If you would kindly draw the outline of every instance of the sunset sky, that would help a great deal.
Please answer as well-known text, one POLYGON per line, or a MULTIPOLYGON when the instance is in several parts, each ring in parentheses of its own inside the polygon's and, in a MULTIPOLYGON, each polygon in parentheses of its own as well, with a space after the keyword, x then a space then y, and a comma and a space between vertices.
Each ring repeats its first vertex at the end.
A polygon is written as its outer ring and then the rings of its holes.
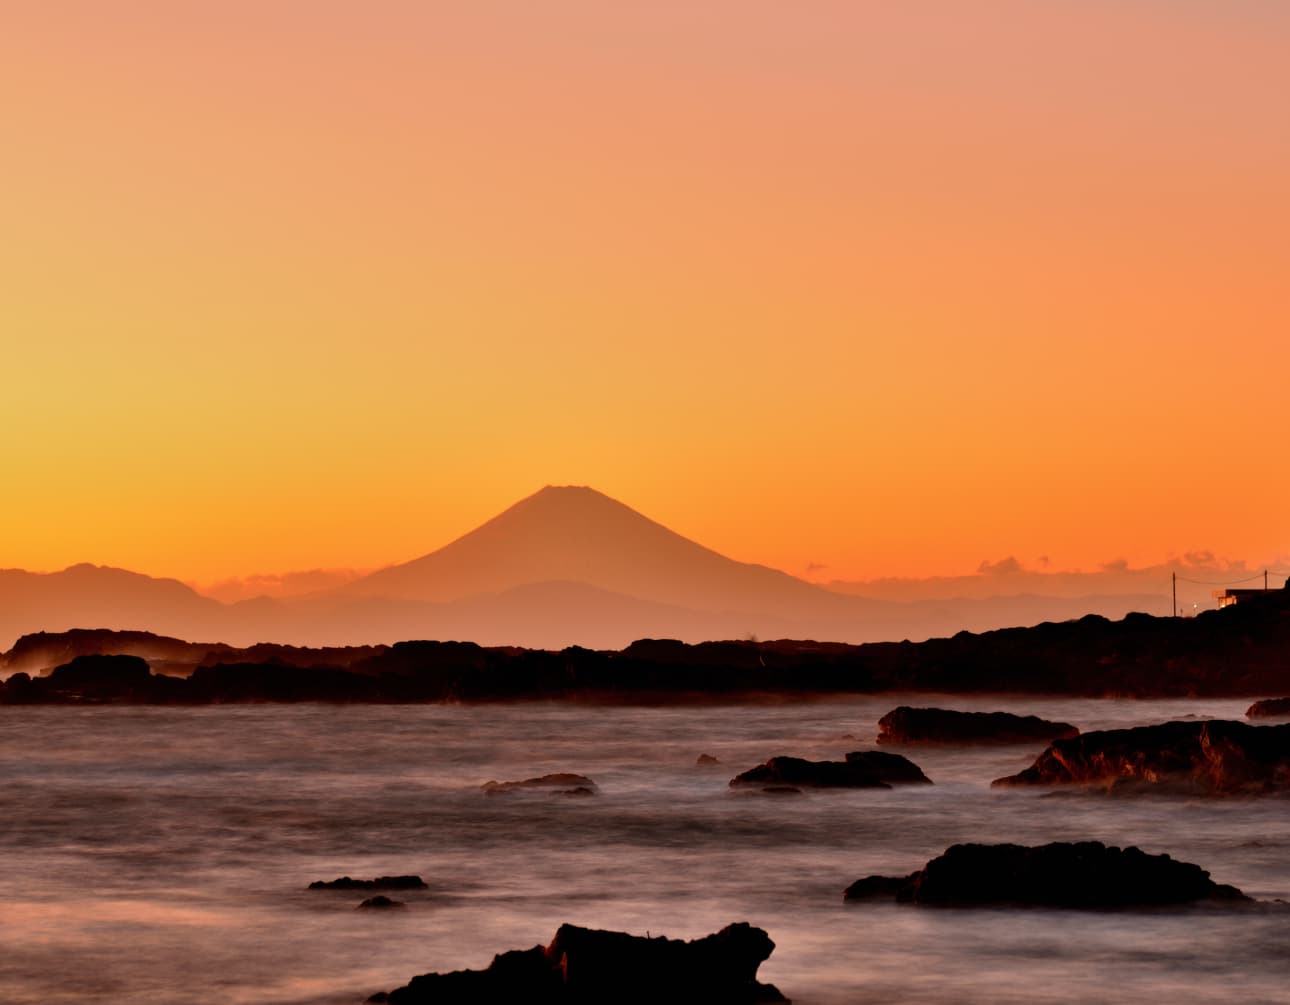
POLYGON ((1257 564, 1290 559, 1290 482, 1284 445, 1290 402, 1290 5, 1273 0, 1054 0, 1050 2, 474 1, 211 0, 13 0, 0 16, 1 218, 0 566, 50 570, 83 560, 194 580, 317 567, 371 568, 428 552, 546 484, 587 484, 728 555, 826 579, 961 573, 1009 555, 1062 568, 1155 563, 1198 548, 1257 564))

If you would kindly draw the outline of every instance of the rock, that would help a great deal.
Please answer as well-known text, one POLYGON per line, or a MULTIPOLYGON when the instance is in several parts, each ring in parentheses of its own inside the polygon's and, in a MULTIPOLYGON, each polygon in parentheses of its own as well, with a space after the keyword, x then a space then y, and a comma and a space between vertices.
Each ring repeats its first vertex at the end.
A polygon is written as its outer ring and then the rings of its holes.
POLYGON ((915 763, 902 755, 881 751, 857 751, 846 753, 845 758, 847 763, 861 766, 882 781, 894 784, 931 784, 931 781, 915 763))
POLYGON ((750 1005, 757 1002, 786 1002, 774 987, 755 980, 758 968, 775 947, 765 931, 739 922, 708 936, 688 942, 562 925, 549 946, 501 953, 486 970, 428 974, 414 978, 407 986, 368 999, 400 1005, 470 1005, 482 1002, 510 1002, 538 1005, 611 1002, 638 1005, 666 1002, 682 1005, 750 1005))
POLYGON ((148 663, 143 658, 130 655, 108 655, 88 654, 76 656, 68 663, 55 667, 42 683, 46 689, 57 695, 76 700, 102 701, 107 700, 125 700, 148 695, 152 689, 153 679, 148 663))
POLYGON ((1072 724, 1050 721, 1034 716, 1021 716, 1004 712, 968 712, 935 708, 915 708, 901 705, 879 719, 878 743, 971 743, 975 744, 998 743, 1045 742, 1077 735, 1080 731, 1072 724))
POLYGON ((848 754, 846 761, 814 761, 784 756, 774 757, 763 764, 738 775, 729 782, 731 787, 746 785, 808 786, 832 788, 890 788, 892 783, 931 782, 917 766, 903 756, 874 751, 848 754))
POLYGON ((481 790, 490 795, 501 794, 526 789, 568 789, 585 788, 594 793, 596 786, 592 780, 584 776, 571 773, 553 773, 523 780, 499 782, 491 780, 481 785, 481 790))
POLYGON ((958 844, 926 864, 923 869, 904 877, 871 876, 856 882, 844 893, 844 900, 894 899, 902 903, 937 906, 1020 905, 1097 909, 1186 904, 1202 901, 1247 902, 1251 900, 1234 887, 1214 883, 1200 866, 1174 860, 1168 855, 1150 855, 1133 846, 1123 849, 1096 842, 1052 843, 1041 846, 958 844))
POLYGON ((405 876, 386 876, 368 880, 356 879, 346 876, 330 881, 314 881, 308 885, 311 890, 327 889, 340 890, 423 890, 429 888, 419 875, 407 875, 405 876))
POLYGON ((596 795, 596 791, 592 788, 584 786, 579 786, 574 788, 565 790, 555 790, 551 794, 555 796, 582 798, 588 797, 596 795))
POLYGON ((1025 771, 992 782, 997 787, 1029 785, 1081 784, 1166 786, 1209 793, 1256 793, 1290 789, 1290 724, 1258 727, 1227 720, 1184 721, 1127 729, 1088 732, 1073 738, 1055 741, 1025 771))
POLYGON ((715 766, 721 763, 716 757, 704 753, 699 755, 696 761, 696 766, 704 767, 707 766, 715 766))
POLYGON ((383 895, 378 895, 364 900, 359 904, 357 909, 362 910, 384 910, 406 908, 406 903, 393 900, 383 895))
POLYGON ((870 900, 891 900, 900 899, 905 891, 912 891, 921 873, 915 872, 903 877, 889 877, 872 875, 856 881, 844 891, 844 901, 870 900))
POLYGON ((801 789, 794 786, 780 785, 762 787, 759 791, 765 794, 772 795, 802 795, 803 793, 801 789))
POLYGON ((1265 717, 1275 717, 1290 716, 1290 696, 1281 698, 1260 700, 1252 704, 1245 713, 1248 718, 1265 717))

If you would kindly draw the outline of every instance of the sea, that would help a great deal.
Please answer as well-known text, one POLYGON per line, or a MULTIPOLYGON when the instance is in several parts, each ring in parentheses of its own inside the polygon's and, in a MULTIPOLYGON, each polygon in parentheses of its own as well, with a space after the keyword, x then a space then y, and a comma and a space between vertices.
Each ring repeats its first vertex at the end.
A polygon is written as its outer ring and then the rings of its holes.
POLYGON ((265 704, 189 707, 0 707, 0 1001, 12 1005, 169 1005, 180 1000, 232 1005, 354 1005, 425 972, 485 967, 496 952, 548 942, 561 923, 690 939, 743 920, 766 929, 777 946, 758 974, 799 1005, 856 1003, 1283 1002, 1290 1000, 1290 913, 1203 908, 1117 912, 947 908, 843 902, 844 888, 863 875, 906 875, 954 843, 1098 840, 1194 862, 1255 898, 1290 900, 1290 800, 1280 796, 1225 798, 990 788, 990 781, 1029 765, 1043 745, 898 747, 924 769, 935 785, 771 796, 731 790, 728 779, 776 754, 828 760, 874 746, 878 718, 899 704, 1037 714, 1091 730, 1193 718, 1242 719, 1247 700, 1134 700, 937 696, 923 694, 650 706, 550 702, 402 705, 265 704), (407 908, 381 912, 357 910, 364 893, 308 890, 311 881, 418 873, 428 890, 391 893, 407 908), (480 785, 571 771, 593 778, 598 794, 580 799, 536 791, 488 797, 480 785))

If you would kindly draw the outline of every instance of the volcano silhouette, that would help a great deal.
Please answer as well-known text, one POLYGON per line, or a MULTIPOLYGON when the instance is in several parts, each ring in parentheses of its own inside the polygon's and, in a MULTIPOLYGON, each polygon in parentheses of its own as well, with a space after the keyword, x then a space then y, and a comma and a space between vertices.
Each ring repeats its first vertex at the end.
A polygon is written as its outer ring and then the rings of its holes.
POLYGON ((604 494, 587 487, 547 486, 441 549, 408 562, 389 567, 346 585, 341 592, 348 596, 443 602, 481 594, 494 594, 541 582, 581 583, 620 595, 694 610, 756 612, 792 618, 853 610, 856 606, 836 594, 766 566, 737 562, 682 536, 604 494))

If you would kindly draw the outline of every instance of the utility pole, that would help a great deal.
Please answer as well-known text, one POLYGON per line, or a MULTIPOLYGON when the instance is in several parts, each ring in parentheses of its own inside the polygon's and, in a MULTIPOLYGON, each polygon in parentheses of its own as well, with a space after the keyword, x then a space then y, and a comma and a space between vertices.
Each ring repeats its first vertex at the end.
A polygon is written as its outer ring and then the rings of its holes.
POLYGON ((1171 573, 1172 587, 1172 600, 1173 606, 1172 617, 1178 617, 1178 612, 1176 596, 1176 572, 1171 573))
POLYGON ((1264 585, 1263 588, 1264 592, 1267 592, 1268 588, 1268 571, 1266 568, 1263 572, 1264 585))

